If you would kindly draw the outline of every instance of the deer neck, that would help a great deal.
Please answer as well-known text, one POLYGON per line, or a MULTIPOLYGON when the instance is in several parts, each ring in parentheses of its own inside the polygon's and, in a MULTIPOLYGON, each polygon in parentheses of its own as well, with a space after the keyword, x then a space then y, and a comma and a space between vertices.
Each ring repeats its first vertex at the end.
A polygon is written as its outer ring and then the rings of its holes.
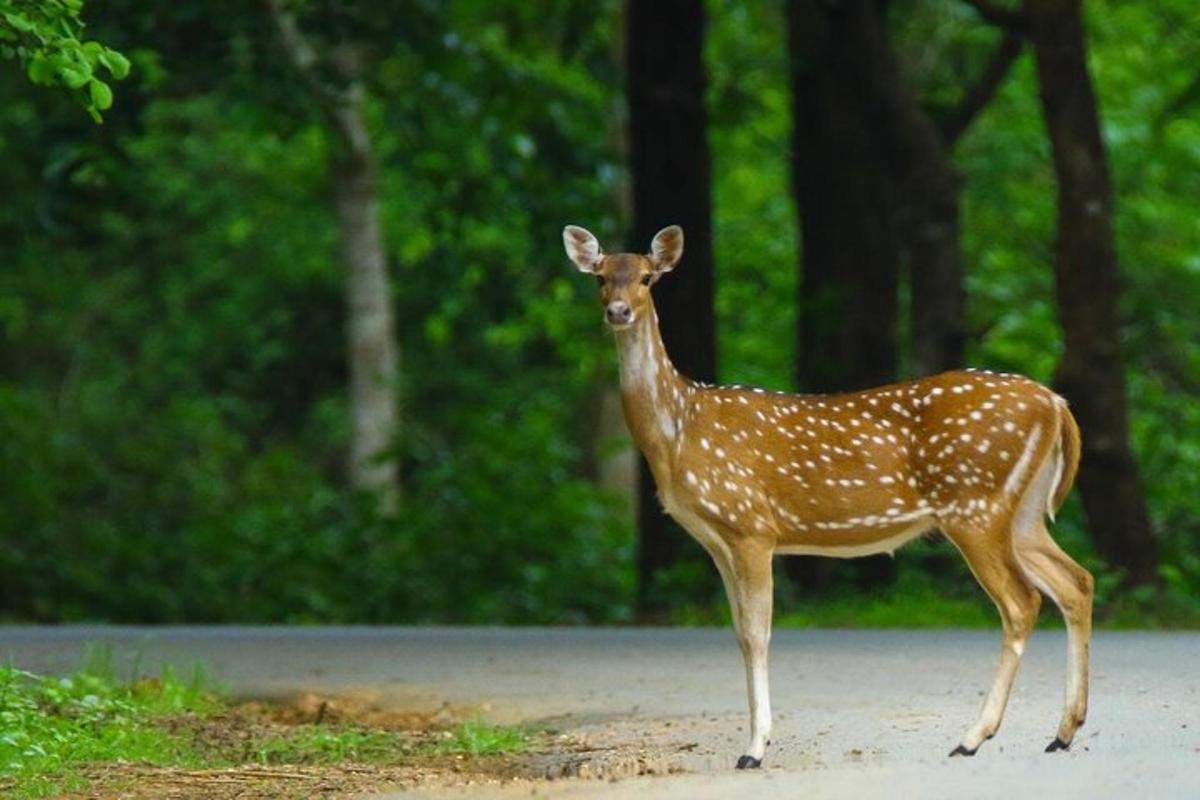
POLYGON ((694 390, 690 382, 679 374, 668 357, 659 332, 657 315, 651 306, 650 313, 642 315, 628 328, 616 332, 620 369, 622 401, 626 421, 635 442, 647 459, 657 480, 669 473, 671 457, 677 450, 682 434, 681 425, 686 399, 694 390))

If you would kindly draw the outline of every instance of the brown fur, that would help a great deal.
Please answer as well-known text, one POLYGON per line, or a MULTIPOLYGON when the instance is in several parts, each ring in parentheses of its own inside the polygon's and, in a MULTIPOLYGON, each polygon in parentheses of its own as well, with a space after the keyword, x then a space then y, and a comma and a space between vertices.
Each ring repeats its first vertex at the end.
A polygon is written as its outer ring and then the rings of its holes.
POLYGON ((747 669, 751 711, 751 742, 741 763, 756 765, 771 729, 765 658, 771 623, 771 561, 773 554, 802 553, 849 557, 890 551, 937 527, 955 544, 1001 614, 1004 636, 1000 667, 979 720, 955 752, 970 754, 998 728, 1023 647, 1045 592, 1060 606, 1067 621, 1071 653, 1067 705, 1056 742, 1069 743, 1086 712, 1092 577, 1059 549, 1045 530, 1045 516, 1060 507, 1075 480, 1080 454, 1079 430, 1062 397, 1026 377, 982 371, 957 371, 858 392, 833 395, 801 395, 735 386, 713 387, 692 381, 676 372, 663 347, 650 289, 682 256, 683 232, 675 226, 656 235, 649 255, 604 255, 588 231, 570 226, 563 232, 567 253, 580 269, 598 277, 601 301, 615 332, 621 364, 622 399, 627 423, 654 476, 664 508, 711 554, 725 584, 747 669))

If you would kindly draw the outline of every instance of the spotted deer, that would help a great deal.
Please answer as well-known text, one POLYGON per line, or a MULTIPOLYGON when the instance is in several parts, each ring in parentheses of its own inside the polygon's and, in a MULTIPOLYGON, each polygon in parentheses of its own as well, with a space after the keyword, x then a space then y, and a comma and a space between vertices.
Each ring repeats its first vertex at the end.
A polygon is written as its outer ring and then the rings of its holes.
POLYGON ((567 254, 580 270, 597 278, 605 318, 616 337, 624 418, 654 477, 662 506, 709 552, 723 580, 746 669, 751 724, 748 748, 736 763, 739 769, 760 766, 771 731, 767 663, 773 604, 772 559, 776 553, 850 557, 892 552, 910 540, 937 528, 955 545, 1000 612, 1004 638, 996 677, 978 718, 950 755, 970 755, 999 728, 1020 658, 1045 594, 1059 606, 1068 627, 1068 663, 1065 710, 1048 752, 1068 748, 1086 715, 1093 579, 1056 545, 1044 525, 1068 495, 1078 467, 1081 434, 1064 400, 1044 386, 1021 376, 983 371, 957 371, 853 393, 830 395, 800 395, 736 386, 711 386, 682 377, 670 362, 660 335, 650 287, 678 264, 683 252, 683 230, 676 225, 661 230, 652 240, 649 254, 604 254, 596 238, 584 228, 568 225, 562 233, 567 254))

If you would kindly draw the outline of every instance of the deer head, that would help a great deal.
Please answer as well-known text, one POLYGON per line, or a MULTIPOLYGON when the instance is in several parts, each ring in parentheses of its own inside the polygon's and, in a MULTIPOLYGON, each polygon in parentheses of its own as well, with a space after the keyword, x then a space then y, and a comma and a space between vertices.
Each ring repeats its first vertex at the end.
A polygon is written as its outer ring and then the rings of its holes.
POLYGON ((584 228, 568 224, 563 230, 563 240, 567 255, 581 271, 596 276, 600 289, 600 300, 605 309, 605 319, 611 327, 618 330, 629 327, 638 319, 648 314, 651 306, 650 288, 660 277, 674 268, 683 253, 683 231, 677 224, 664 228, 655 235, 648 255, 626 254, 604 255, 596 237, 584 228))

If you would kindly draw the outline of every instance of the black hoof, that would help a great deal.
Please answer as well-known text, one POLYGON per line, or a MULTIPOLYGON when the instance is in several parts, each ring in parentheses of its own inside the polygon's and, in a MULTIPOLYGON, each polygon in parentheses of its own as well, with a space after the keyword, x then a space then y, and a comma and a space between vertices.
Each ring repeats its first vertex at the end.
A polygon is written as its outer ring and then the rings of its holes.
POLYGON ((1045 752, 1049 753, 1061 750, 1065 751, 1070 749, 1070 743, 1064 741, 1059 738, 1055 738, 1045 749, 1045 752))
POLYGON ((974 756, 977 750, 973 749, 968 749, 960 743, 955 749, 950 752, 948 757, 952 757, 961 755, 964 756, 974 756))
POLYGON ((736 766, 737 770, 752 769, 759 768, 761 765, 761 760, 748 755, 743 755, 738 759, 736 766))

